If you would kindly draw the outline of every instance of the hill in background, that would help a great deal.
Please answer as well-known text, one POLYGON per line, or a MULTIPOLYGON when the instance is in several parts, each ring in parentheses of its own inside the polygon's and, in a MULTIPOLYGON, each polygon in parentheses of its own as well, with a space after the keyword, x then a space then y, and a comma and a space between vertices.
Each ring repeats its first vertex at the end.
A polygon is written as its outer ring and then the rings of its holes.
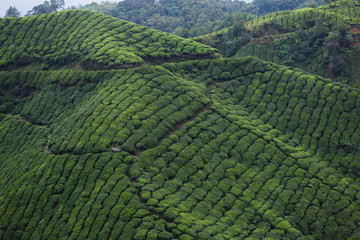
MULTIPOLYGON (((360 163, 360 94, 359 90, 323 77, 260 59, 254 56, 222 58, 215 48, 91 11, 70 10, 51 14, 14 19, 0 19, 1 32, 5 33, 0 40, 1 61, 0 78, 1 94, 0 105, 0 239, 282 239, 359 239, 360 189, 359 177, 360 163)), ((258 19, 248 24, 256 26, 258 19)))
POLYGON ((213 23, 228 14, 241 11, 245 7, 246 3, 238 0, 234 1, 210 0, 180 0, 176 1, 170 0, 162 0, 158 1, 150 0, 127 0, 117 3, 115 8, 105 7, 111 4, 96 4, 83 6, 84 9, 89 9, 99 11, 112 16, 163 31, 171 33, 187 31, 190 36, 195 36, 211 32, 213 23))
POLYGON ((256 56, 262 59, 287 65, 293 67, 297 67, 313 73, 328 77, 340 82, 359 87, 360 85, 358 77, 359 60, 358 37, 360 20, 359 15, 360 5, 358 1, 342 0, 317 8, 307 8, 291 11, 282 11, 273 13, 253 20, 245 23, 243 22, 237 23, 233 26, 205 36, 201 36, 195 39, 200 42, 211 45, 219 49, 221 53, 227 56, 256 56))
POLYGON ((213 32, 232 25, 234 21, 242 19, 250 21, 249 16, 253 17, 255 15, 260 16, 277 11, 286 10, 291 10, 296 8, 305 7, 312 2, 318 6, 324 3, 320 0, 313 1, 305 0, 285 0, 281 1, 275 0, 256 0, 249 4, 243 1, 236 0, 234 1, 210 0, 180 0, 176 1, 170 0, 162 0, 158 1, 150 0, 125 0, 118 3, 107 2, 100 4, 94 3, 85 5, 80 7, 81 9, 94 10, 122 19, 174 34, 184 37, 193 37, 213 32))

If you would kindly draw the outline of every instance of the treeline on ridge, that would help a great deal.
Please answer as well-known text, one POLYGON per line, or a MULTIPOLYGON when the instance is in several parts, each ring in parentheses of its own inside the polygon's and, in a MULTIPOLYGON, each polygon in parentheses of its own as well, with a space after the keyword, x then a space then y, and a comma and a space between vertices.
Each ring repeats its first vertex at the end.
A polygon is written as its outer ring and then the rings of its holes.
POLYGON ((235 23, 232 27, 224 29, 214 33, 194 38, 198 41, 218 48, 223 55, 228 56, 245 56, 252 55, 267 60, 306 70, 354 86, 359 86, 356 76, 357 60, 359 57, 356 43, 358 40, 357 36, 358 32, 357 28, 360 24, 360 19, 358 13, 360 6, 358 1, 345 0, 339 1, 317 8, 308 8, 291 11, 283 11, 274 13, 246 22, 243 21, 235 23))

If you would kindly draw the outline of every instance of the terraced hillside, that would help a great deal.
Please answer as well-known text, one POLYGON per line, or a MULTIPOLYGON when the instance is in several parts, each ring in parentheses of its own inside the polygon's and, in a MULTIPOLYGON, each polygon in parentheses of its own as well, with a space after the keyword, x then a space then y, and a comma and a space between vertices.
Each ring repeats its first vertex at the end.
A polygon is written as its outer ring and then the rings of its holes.
POLYGON ((325 77, 329 77, 340 82, 359 87, 360 83, 355 69, 359 68, 358 62, 359 56, 358 38, 360 21, 360 5, 359 1, 347 0, 342 0, 317 8, 307 8, 291 11, 282 11, 273 13, 253 20, 245 24, 248 33, 233 36, 235 27, 225 29, 215 33, 197 38, 196 40, 213 46, 219 48, 222 52, 232 56, 256 56, 265 60, 300 68, 305 70, 325 77), (244 40, 248 34, 252 35, 252 39, 244 40))
POLYGON ((0 67, 5 70, 15 66, 41 63, 44 69, 54 66, 64 65, 72 63, 86 69, 105 69, 131 67, 139 66, 148 60, 155 61, 170 61, 174 58, 189 59, 200 57, 212 57, 216 49, 187 40, 172 35, 92 11, 78 10, 72 10, 33 16, 21 18, 5 18, 0 21, 0 30, 1 34, 0 41, 0 67))
MULTIPOLYGON (((308 73, 251 57, 207 59, 208 54, 198 55, 193 51, 179 54, 203 59, 165 63, 161 60, 146 60, 153 64, 110 66, 116 69, 84 70, 53 64, 50 69, 37 70, 36 65, 22 66, 15 61, 0 71, 1 100, 0 133, 0 239, 356 239, 360 238, 360 184, 359 179, 360 161, 360 90, 308 73)), ((207 49, 210 55, 215 51, 211 47, 163 34, 179 41, 207 49)), ((52 15, 72 14, 71 10, 52 15)))

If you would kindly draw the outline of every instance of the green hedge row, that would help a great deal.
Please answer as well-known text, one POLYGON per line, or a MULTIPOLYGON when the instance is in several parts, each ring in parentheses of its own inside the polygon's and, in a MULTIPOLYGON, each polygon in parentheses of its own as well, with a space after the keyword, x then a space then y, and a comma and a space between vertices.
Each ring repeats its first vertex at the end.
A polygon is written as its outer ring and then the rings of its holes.
POLYGON ((0 115, 0 187, 0 239, 20 238, 29 239, 49 238, 92 239, 229 239, 233 238, 274 239, 357 239, 360 209, 359 184, 359 120, 360 99, 358 90, 313 75, 260 60, 254 57, 190 61, 124 70, 91 72, 58 71, 34 72, 6 72, 3 83, 17 81, 17 85, 27 84, 37 90, 31 95, 13 95, 21 99, 12 115, 0 115), (112 152, 112 147, 119 148, 119 152, 112 152))
POLYGON ((252 57, 221 60, 191 61, 183 65, 169 64, 165 66, 175 73, 187 78, 191 78, 202 83, 215 84, 210 90, 211 99, 226 106, 231 106, 241 112, 246 112, 263 124, 267 124, 278 130, 283 134, 281 140, 293 146, 300 146, 327 158, 344 171, 350 171, 354 173, 358 172, 358 167, 352 159, 356 159, 356 153, 360 143, 357 135, 359 120, 359 105, 358 90, 315 76, 297 70, 293 70, 264 62, 252 57), (341 161, 341 156, 346 157, 349 161, 341 161), (224 72, 228 73, 226 78, 222 78, 224 72), (201 68, 201 72, 196 73, 201 68), (236 68, 232 66, 240 66, 236 68))
MULTIPOLYGON (((49 146, 51 151, 61 153, 67 152, 82 153, 107 151, 114 147, 133 153, 137 150, 147 149, 156 146, 161 138, 180 124, 192 118, 197 112, 202 110, 209 102, 204 93, 204 89, 189 82, 173 76, 160 67, 147 67, 143 68, 119 71, 111 78, 99 84, 93 92, 81 95, 78 88, 74 88, 79 99, 74 98, 74 104, 73 111, 66 114, 59 115, 57 125, 53 125, 49 146)), ((73 94, 70 88, 64 91, 53 90, 49 88, 44 90, 25 103, 21 113, 32 119, 42 116, 47 119, 51 116, 44 115, 49 112, 53 116, 57 117, 53 111, 48 112, 52 104, 41 107, 47 98, 48 102, 52 99, 57 103, 57 98, 66 94, 73 94)), ((56 121, 52 117, 52 122, 56 121)))
POLYGON ((196 56, 208 56, 214 53, 215 49, 190 40, 183 39, 178 37, 129 22, 91 11, 77 10, 69 10, 54 13, 20 18, 10 18, 0 19, 0 30, 3 34, 0 39, 0 67, 5 67, 12 64, 23 65, 39 62, 44 62, 44 67, 48 67, 80 62, 82 67, 87 69, 106 68, 120 68, 142 64, 145 59, 168 59, 172 57, 185 55, 196 56))
MULTIPOLYGON (((187 125, 157 148, 145 151, 135 162, 130 171, 131 177, 138 177, 137 187, 141 188, 141 199, 152 211, 162 214, 168 225, 174 238, 184 239, 235 238, 277 238, 298 239, 305 236, 317 239, 327 238, 332 239, 358 236, 357 227, 358 220, 351 212, 358 213, 358 181, 350 177, 340 177, 338 171, 327 162, 317 158, 309 157, 301 150, 295 150, 282 145, 271 136, 273 131, 263 132, 258 128, 266 128, 266 125, 257 125, 247 120, 248 118, 234 117, 236 109, 225 111, 223 105, 219 105, 187 125), (327 225, 330 218, 331 224, 327 225)), ((139 227, 145 232, 149 230, 145 224, 139 227)))
POLYGON ((8 189, 1 189, 1 196, 9 196, 5 199, 2 197, 0 211, 1 238, 21 237, 28 238, 51 237, 92 238, 97 235, 101 237, 110 235, 116 236, 133 221, 132 217, 141 207, 137 197, 134 193, 134 189, 130 187, 130 181, 126 175, 127 164, 121 160, 129 154, 123 153, 79 156, 71 155, 54 156, 42 152, 47 136, 42 127, 33 126, 29 123, 17 120, 13 117, 7 117, 2 121, 0 133, 6 137, 1 139, 0 146, 6 148, 7 160, 2 153, 2 174, 1 184, 5 185, 10 183, 15 191, 8 189), (107 216, 114 216, 112 222, 104 226, 107 216), (117 231, 109 232, 113 227, 117 225, 117 231), (13 131, 17 135, 5 134, 9 131, 13 131), (14 165, 18 166, 14 172, 14 165), (64 226, 67 230, 63 231, 64 226))
POLYGON ((66 70, 64 71, 0 71, 0 112, 7 113, 20 113, 27 118, 31 118, 31 121, 38 124, 43 124, 48 123, 51 118, 72 108, 84 95, 93 90, 96 84, 111 76, 115 73, 108 72, 82 71, 74 71, 66 70), (37 105, 30 105, 35 101, 37 105), (40 98, 41 103, 35 99, 40 98), (31 103, 28 99, 34 99, 31 103), (41 100, 48 99, 45 101, 41 100))
POLYGON ((283 11, 272 13, 268 15, 255 19, 247 23, 248 27, 251 28, 255 27, 259 25, 270 24, 276 24, 276 26, 280 27, 282 31, 291 31, 300 26, 307 27, 311 21, 314 24, 316 22, 332 22, 336 23, 341 22, 352 25, 360 25, 360 17, 357 13, 360 9, 360 4, 358 1, 350 0, 340 0, 327 5, 316 8, 305 8, 297 10, 291 11, 283 11))

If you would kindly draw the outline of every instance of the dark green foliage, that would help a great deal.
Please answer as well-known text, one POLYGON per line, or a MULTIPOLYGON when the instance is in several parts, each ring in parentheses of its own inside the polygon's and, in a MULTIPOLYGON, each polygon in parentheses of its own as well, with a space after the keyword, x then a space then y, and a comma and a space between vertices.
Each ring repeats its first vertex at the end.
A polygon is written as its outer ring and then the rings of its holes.
POLYGON ((32 15, 37 15, 51 13, 56 11, 64 6, 65 4, 64 0, 50 0, 50 2, 48 1, 46 1, 42 4, 36 6, 31 9, 33 10, 28 11, 27 16, 32 15))
POLYGON ((223 25, 227 14, 238 12, 243 9, 246 4, 242 1, 231 1, 209 0, 205 1, 193 0, 177 0, 179 1, 165 0, 156 1, 148 0, 126 0, 118 3, 117 6, 112 9, 108 9, 109 2, 98 6, 90 5, 84 6, 80 8, 100 11, 112 16, 163 31, 176 34, 182 32, 182 37, 192 37, 205 34, 211 32, 218 19, 224 18, 224 20, 217 24, 223 25))
POLYGON ((126 68, 130 66, 139 66, 148 58, 162 60, 177 57, 211 56, 216 50, 210 47, 154 30, 132 23, 94 12, 81 10, 72 10, 43 15, 26 17, 18 19, 0 19, 0 31, 7 34, 7 41, 1 44, 0 50, 1 54, 0 69, 16 65, 27 65, 35 63, 42 63, 41 68, 45 70, 69 64, 74 70, 80 67, 86 69, 101 69, 126 68), (61 27, 64 22, 67 27, 61 27))
MULTIPOLYGON (((0 71, 1 103, 0 129, 0 239, 263 239, 357 239, 360 220, 359 191, 360 98, 358 90, 317 76, 252 57, 207 59, 162 64, 148 57, 149 65, 133 68, 102 71, 66 70, 15 70, 0 71)), ((203 46, 171 37, 136 25, 102 16, 103 26, 96 24, 99 15, 80 11, 68 11, 62 13, 30 17, 25 21, 69 21, 74 28, 66 30, 67 24, 58 31, 74 33, 70 37, 80 39, 75 42, 59 39, 70 49, 81 49, 83 43, 98 49, 93 56, 105 62, 109 60, 108 55, 117 56, 112 50, 116 44, 130 43, 127 49, 143 48, 135 43, 144 35, 158 54, 168 53, 166 44, 174 44, 179 54, 190 53, 203 46), (88 37, 97 29, 107 27, 120 34, 109 37, 88 37)), ((71 57, 61 45, 52 54, 71 57)), ((41 42, 33 46, 40 52, 52 45, 41 42)), ((9 23, 3 32, 12 33, 12 19, 4 19, 9 23)), ((38 25, 45 33, 49 27, 38 25)), ((8 42, 20 41, 20 37, 8 42)), ((103 35, 110 34, 106 28, 103 35)), ((57 61, 66 61, 60 57, 57 61)))
MULTIPOLYGON (((357 72, 353 70, 359 68, 358 64, 357 29, 360 19, 356 13, 360 10, 360 5, 358 1, 344 0, 334 2, 334 3, 316 8, 307 8, 290 11, 280 11, 249 21, 244 24, 240 22, 235 22, 233 26, 208 35, 195 38, 198 41, 212 46, 218 48, 223 55, 228 56, 255 56, 265 60, 283 64, 288 66, 300 68, 325 77, 329 77, 337 81, 354 86, 357 82, 357 72)), ((270 1, 255 1, 248 6, 262 4, 276 6, 270 1)), ((299 1, 292 1, 292 4, 298 5, 299 1)))
POLYGON ((303 7, 306 7, 307 4, 312 4, 312 5, 316 4, 318 6, 324 4, 325 1, 326 5, 328 2, 332 0, 316 0, 312 1, 306 0, 296 0, 292 1, 288 0, 283 1, 269 0, 255 0, 250 3, 250 4, 246 6, 245 11, 247 11, 257 15, 263 15, 274 12, 285 10, 290 10, 303 7))
POLYGON ((8 10, 6 12, 5 17, 20 17, 20 13, 21 14, 17 9, 16 7, 10 6, 8 10))

